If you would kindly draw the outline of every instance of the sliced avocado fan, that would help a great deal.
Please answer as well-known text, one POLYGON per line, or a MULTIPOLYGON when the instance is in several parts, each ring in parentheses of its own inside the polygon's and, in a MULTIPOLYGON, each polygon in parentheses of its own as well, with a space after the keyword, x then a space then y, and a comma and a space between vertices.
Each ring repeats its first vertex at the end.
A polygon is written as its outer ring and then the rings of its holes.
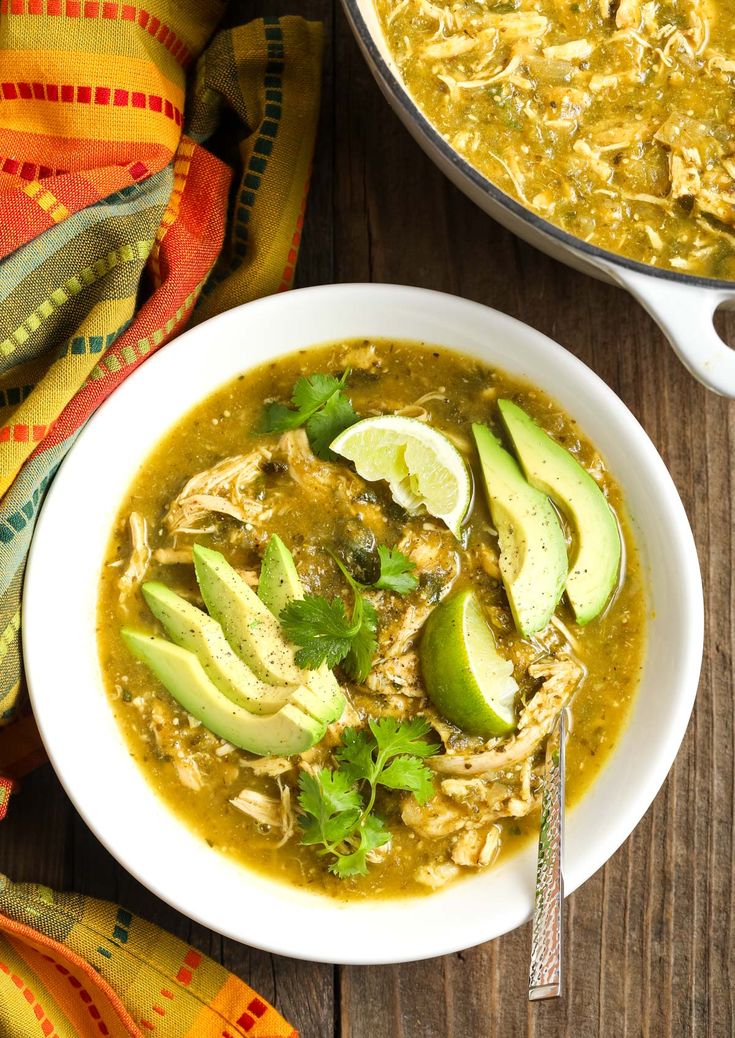
POLYGON ((222 694, 208 677, 202 665, 193 653, 164 639, 125 628, 121 632, 125 643, 134 656, 146 665, 182 707, 214 734, 235 746, 262 755, 278 754, 288 756, 306 751, 325 735, 326 721, 313 715, 322 705, 316 695, 302 688, 294 698, 270 716, 258 716, 243 708, 222 694))
POLYGON ((142 592, 148 606, 164 628, 170 639, 177 645, 195 654, 208 677, 221 693, 243 708, 258 714, 273 713, 288 701, 297 685, 274 685, 261 681, 230 647, 218 622, 177 594, 161 582, 152 581, 143 584, 142 592))
POLYGON ((564 515, 573 530, 574 544, 565 586, 577 623, 584 625, 599 615, 605 607, 618 581, 622 551, 620 532, 615 516, 599 486, 569 452, 546 433, 519 407, 510 400, 499 400, 498 407, 505 427, 526 478, 531 485, 551 498, 564 515))
MULTIPOLYGON (((129 650, 152 671, 178 703, 216 735, 235 745, 263 755, 300 753, 323 738, 327 726, 341 716, 346 702, 339 685, 328 668, 310 671, 295 666, 295 648, 284 637, 277 619, 220 553, 196 544, 193 548, 197 578, 210 615, 195 607, 161 582, 149 581, 142 588, 146 602, 172 641, 127 628, 121 634, 129 650)), ((287 589, 280 594, 286 601, 304 594, 289 550, 281 543, 272 553, 266 578, 274 588, 283 583, 279 574, 288 571, 287 589)))
POLYGON ((528 484, 518 464, 486 426, 473 423, 473 432, 479 454, 486 494, 492 520, 497 530, 500 549, 499 567, 517 630, 524 635, 530 635, 546 627, 563 593, 567 570, 567 553, 564 535, 557 515, 547 496, 528 484))

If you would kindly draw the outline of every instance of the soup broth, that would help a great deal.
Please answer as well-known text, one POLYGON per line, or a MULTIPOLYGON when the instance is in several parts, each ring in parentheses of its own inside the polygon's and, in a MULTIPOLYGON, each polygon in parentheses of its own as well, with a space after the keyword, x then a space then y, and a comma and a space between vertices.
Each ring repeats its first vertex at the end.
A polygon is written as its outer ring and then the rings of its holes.
POLYGON ((639 261, 685 273, 724 279, 735 279, 735 119, 732 112, 735 71, 735 0, 449 0, 375 0, 388 45, 417 104, 451 145, 477 169, 524 206, 581 239, 639 261))

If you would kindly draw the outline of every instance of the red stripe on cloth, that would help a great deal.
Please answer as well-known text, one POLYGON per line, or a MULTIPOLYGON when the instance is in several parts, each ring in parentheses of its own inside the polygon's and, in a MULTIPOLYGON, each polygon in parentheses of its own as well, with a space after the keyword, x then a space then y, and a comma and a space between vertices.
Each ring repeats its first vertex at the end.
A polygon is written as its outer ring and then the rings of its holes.
POLYGON ((72 84, 45 84, 45 94, 43 84, 20 81, 2 83, 2 93, 5 100, 44 100, 57 103, 60 97, 62 102, 67 103, 90 104, 94 93, 95 103, 101 105, 110 105, 111 98, 115 107, 124 107, 130 105, 135 108, 140 108, 163 114, 180 125, 182 112, 167 99, 164 106, 164 100, 160 94, 147 94, 141 91, 133 91, 105 86, 77 85, 76 90, 72 84))

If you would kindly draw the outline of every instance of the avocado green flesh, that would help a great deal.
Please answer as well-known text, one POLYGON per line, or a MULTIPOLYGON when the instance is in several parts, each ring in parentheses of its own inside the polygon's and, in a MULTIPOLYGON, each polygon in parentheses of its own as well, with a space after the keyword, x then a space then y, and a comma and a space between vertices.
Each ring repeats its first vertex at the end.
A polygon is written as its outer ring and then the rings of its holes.
POLYGON ((177 645, 195 654, 208 677, 218 690, 238 705, 256 714, 271 714, 288 701, 296 686, 272 686, 258 679, 249 667, 234 653, 226 639, 219 623, 184 599, 160 582, 146 582, 141 589, 148 606, 164 628, 170 639, 177 645))
POLYGON ((473 432, 478 449, 486 495, 493 523, 497 529, 500 549, 499 566, 516 627, 521 634, 530 635, 546 627, 563 593, 567 572, 567 552, 563 531, 556 513, 547 496, 528 484, 516 461, 487 427, 473 423, 473 432))
POLYGON ((493 633, 485 620, 475 594, 470 588, 448 599, 431 613, 422 634, 420 653, 422 674, 429 698, 444 717, 467 733, 487 738, 505 735, 515 730, 514 702, 518 687, 513 675, 512 662, 504 657, 498 649, 493 633))
POLYGON ((234 651, 254 672, 263 681, 275 685, 302 684, 303 674, 294 662, 292 650, 284 640, 278 620, 220 553, 196 544, 193 549, 196 574, 204 601, 211 616, 220 624, 226 639, 234 651))
POLYGON ((577 622, 581 625, 588 623, 603 611, 618 581, 622 551, 620 534, 616 518, 601 489, 590 475, 569 452, 544 432, 524 411, 511 401, 501 400, 498 405, 502 419, 527 480, 538 490, 549 496, 563 513, 573 530, 575 544, 566 581, 566 592, 577 622))
POLYGON ((275 617, 279 617, 281 612, 292 600, 304 598, 304 591, 291 554, 279 536, 274 534, 270 537, 263 559, 258 587, 258 597, 275 617))
POLYGON ((148 667, 183 709, 199 720, 212 733, 237 747, 262 755, 278 754, 288 756, 306 751, 325 735, 326 724, 303 712, 295 703, 289 702, 272 715, 258 716, 242 708, 221 694, 208 677, 196 656, 191 652, 166 640, 124 628, 121 635, 133 655, 148 667))
MULTIPOLYGON (((258 588, 258 595, 275 616, 279 616, 283 609, 292 601, 304 599, 304 591, 291 553, 282 540, 276 535, 272 535, 263 558, 258 588)), ((319 692, 327 702, 332 703, 336 718, 341 716, 345 704, 345 700, 338 683, 332 672, 325 664, 315 670, 307 671, 296 668, 303 682, 319 692)), ((296 651, 290 647, 293 655, 296 651)))

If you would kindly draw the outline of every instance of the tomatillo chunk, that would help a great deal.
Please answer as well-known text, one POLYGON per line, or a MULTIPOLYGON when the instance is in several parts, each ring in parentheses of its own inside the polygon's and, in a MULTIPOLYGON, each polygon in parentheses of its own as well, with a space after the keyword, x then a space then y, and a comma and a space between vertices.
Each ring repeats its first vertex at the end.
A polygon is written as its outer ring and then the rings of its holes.
POLYGON ((493 634, 484 617, 477 597, 472 589, 466 589, 448 599, 434 610, 426 623, 422 637, 420 651, 422 674, 429 698, 444 717, 468 734, 489 738, 507 734, 515 729, 514 699, 519 687, 513 676, 513 663, 500 653, 493 634))

